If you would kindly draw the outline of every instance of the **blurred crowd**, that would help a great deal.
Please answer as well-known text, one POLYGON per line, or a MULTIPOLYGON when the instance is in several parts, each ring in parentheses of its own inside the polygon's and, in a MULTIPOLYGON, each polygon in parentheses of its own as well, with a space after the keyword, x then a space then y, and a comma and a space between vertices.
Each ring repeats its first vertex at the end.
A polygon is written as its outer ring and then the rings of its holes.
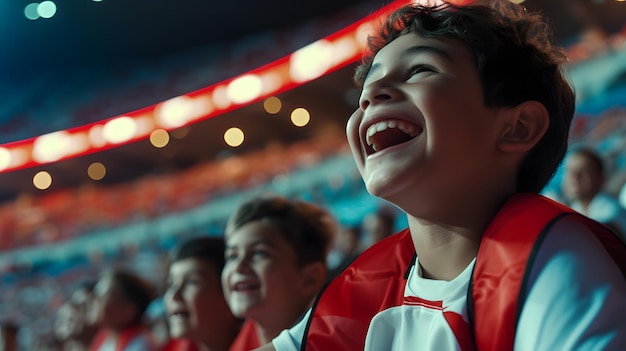
POLYGON ((272 181, 275 177, 318 165, 327 158, 338 155, 345 147, 344 136, 330 134, 318 140, 312 140, 288 146, 272 145, 263 150, 236 157, 230 157, 214 162, 200 164, 175 174, 150 175, 127 183, 106 186, 86 185, 76 189, 62 190, 40 196, 24 194, 15 200, 0 205, 0 233, 12 233, 0 239, 0 252, 67 240, 99 230, 129 225, 135 222, 147 221, 167 215, 187 211, 227 194, 259 186, 272 181))
MULTIPOLYGON (((178 266, 174 264, 199 253, 205 256, 229 260, 234 245, 228 238, 233 237, 233 230, 226 227, 222 235, 195 234, 179 239, 178 243, 163 247, 142 248, 143 252, 128 250, 98 262, 80 264, 58 276, 45 279, 40 275, 16 285, 10 284, 0 292, 0 298, 4 301, 12 300, 13 310, 3 309, 2 340, 5 351, 20 350, 97 350, 105 343, 106 335, 111 335, 111 330, 115 330, 116 340, 122 340, 122 331, 128 329, 131 336, 142 335, 145 343, 136 350, 167 350, 175 344, 183 350, 196 350, 192 341, 174 338, 170 332, 181 329, 179 318, 176 313, 192 314, 181 301, 175 311, 167 311, 167 300, 185 299, 172 289, 184 289, 178 285, 200 284, 188 275, 176 276, 176 272, 188 266, 178 266), (225 254, 223 242, 219 254, 203 252, 201 243, 222 242, 224 237, 228 245, 225 254), (142 256, 151 257, 142 264, 142 256), (43 305, 35 300, 47 301, 43 305), (17 348, 18 339, 22 348, 17 348)), ((324 269, 323 278, 313 291, 319 290, 324 282, 336 275, 370 245, 394 233, 403 225, 396 209, 382 203, 373 211, 364 214, 359 223, 342 224, 327 210, 310 202, 276 196, 268 196, 271 201, 282 201, 286 203, 302 203, 317 207, 319 211, 327 216, 326 222, 333 224, 326 229, 327 243, 317 250, 323 253, 324 269)), ((290 222, 284 231, 294 231, 301 224, 290 222)), ((259 220, 254 218, 244 220, 239 228, 247 228, 246 224, 259 220)), ((262 212, 268 219, 276 210, 262 212)), ((243 321, 249 317, 245 313, 237 317, 243 321)), ((250 229, 245 229, 241 235, 250 235, 250 229)), ((259 233, 264 233, 263 229, 253 229, 259 233)), ((214 307, 208 315, 216 314, 214 307)), ((309 296, 303 306, 308 306, 309 296)), ((205 301, 213 306, 215 301, 205 301)), ((239 257, 244 254, 238 250, 239 257)), ((294 322, 297 314, 289 323, 294 322)))
MULTIPOLYGON (((66 216, 68 225, 88 227, 89 220, 106 226, 128 228, 130 224, 147 222, 168 215, 180 217, 204 204, 212 204, 222 197, 235 198, 239 192, 241 199, 268 193, 280 193, 290 198, 300 198, 325 206, 336 218, 339 224, 327 254, 328 278, 340 271, 365 248, 403 226, 396 216, 396 210, 369 196, 363 197, 366 192, 354 169, 345 178, 341 173, 351 169, 344 160, 345 141, 339 137, 328 136, 323 140, 312 140, 287 146, 274 146, 254 154, 220 160, 213 164, 200 165, 176 176, 161 176, 155 184, 156 177, 140 178, 133 184, 96 188, 69 190, 37 198, 19 199, 14 207, 7 203, 0 211, 5 215, 5 223, 20 223, 35 212, 45 221, 30 221, 31 231, 17 231, 20 235, 2 242, 9 255, 20 248, 43 247, 52 244, 73 243, 79 237, 90 238, 88 230, 67 233, 64 237, 41 236, 42 228, 65 228, 62 220, 53 221, 55 213, 72 212, 66 216), (141 189, 151 192, 160 191, 161 197, 148 202, 142 201, 141 189), (160 204, 163 211, 157 213, 139 210, 138 202, 154 207, 160 204), (294 186, 298 181, 298 172, 307 173, 302 185, 294 186), (71 198, 84 199, 79 205, 63 203, 71 198), (342 210, 342 202, 350 202, 350 211, 342 210), (112 208, 115 216, 107 216, 103 208, 112 208), (97 218, 80 214, 101 211, 97 218), (325 164, 341 161, 328 170, 324 170, 325 164), (292 183, 280 185, 280 179, 290 179, 292 183), (352 203, 361 201, 367 203, 359 207, 352 203), (319 168, 323 176, 313 171, 319 168), (105 199, 118 199, 111 203, 105 199), (250 193, 245 189, 257 189, 250 193)), ((129 270, 153 286, 155 294, 150 305, 146 307, 144 318, 158 344, 168 339, 168 329, 161 295, 165 294, 169 252, 179 243, 194 236, 223 237, 227 217, 216 217, 222 219, 212 224, 206 222, 204 226, 191 225, 187 230, 171 234, 161 239, 154 238, 125 245, 121 234, 116 250, 105 252, 94 239, 85 241, 91 253, 78 247, 64 258, 4 267, 0 297, 0 317, 15 331, 26 350, 57 350, 68 335, 78 333, 70 330, 84 324, 76 314, 86 310, 83 305, 89 303, 87 288, 95 286, 94 279, 113 267, 129 270)), ((67 343, 74 345, 69 350, 77 350, 75 340, 67 343)), ((232 210, 227 208, 222 211, 228 215, 232 210)), ((54 232, 63 232, 68 229, 58 229, 54 232)))

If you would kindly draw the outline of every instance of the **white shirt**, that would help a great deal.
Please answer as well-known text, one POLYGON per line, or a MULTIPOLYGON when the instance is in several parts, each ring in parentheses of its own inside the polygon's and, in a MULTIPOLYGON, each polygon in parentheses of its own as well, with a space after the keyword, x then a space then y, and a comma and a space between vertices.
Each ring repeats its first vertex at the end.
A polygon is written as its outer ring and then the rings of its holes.
MULTIPOLYGON (((520 351, 586 350, 626 350, 626 282, 619 268, 607 254, 599 241, 579 224, 565 217, 557 222, 548 233, 537 255, 530 273, 526 301, 522 307, 513 350, 520 351)), ((466 295, 474 260, 461 274, 450 282, 428 280, 420 277, 419 269, 412 271, 405 287, 405 295, 429 301, 441 301, 442 310, 418 303, 413 306, 399 306, 380 312, 371 320, 364 350, 387 350, 456 351, 461 349, 443 314, 446 310, 458 314, 467 322, 466 295)), ((303 320, 291 329, 282 332, 272 343, 277 351, 295 351, 299 349, 309 313, 303 320)))

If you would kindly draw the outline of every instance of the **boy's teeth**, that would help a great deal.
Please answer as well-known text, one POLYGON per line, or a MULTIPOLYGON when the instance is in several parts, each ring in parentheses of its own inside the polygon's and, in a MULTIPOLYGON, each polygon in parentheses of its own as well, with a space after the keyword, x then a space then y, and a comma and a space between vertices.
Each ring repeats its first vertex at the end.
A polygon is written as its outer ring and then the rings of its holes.
POLYGON ((366 141, 368 145, 374 149, 374 151, 379 151, 378 146, 370 138, 377 133, 385 130, 391 128, 396 128, 408 135, 412 138, 418 135, 420 131, 417 127, 411 124, 401 121, 391 120, 389 121, 384 121, 376 123, 370 126, 367 131, 366 136, 366 141))
POLYGON ((257 284, 247 283, 239 283, 234 286, 234 289, 237 291, 255 289, 259 286, 257 284))

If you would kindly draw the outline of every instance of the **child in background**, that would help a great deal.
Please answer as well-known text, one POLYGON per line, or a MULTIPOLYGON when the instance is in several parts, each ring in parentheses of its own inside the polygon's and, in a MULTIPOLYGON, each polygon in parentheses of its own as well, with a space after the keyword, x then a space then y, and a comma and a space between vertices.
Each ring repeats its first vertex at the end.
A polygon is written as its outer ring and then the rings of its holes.
POLYGON ((152 285, 134 273, 123 269, 116 268, 104 271, 94 289, 95 299, 92 307, 91 316, 96 321, 100 328, 91 345, 90 351, 156 351, 156 347, 148 328, 144 324, 144 313, 154 297, 154 289, 152 285))
POLYGON ((327 261, 329 268, 328 278, 329 280, 333 278, 342 271, 359 256, 362 250, 361 233, 361 226, 346 226, 337 231, 335 238, 333 248, 329 254, 329 258, 327 261))
POLYGON ((379 208, 375 211, 366 215, 363 219, 362 223, 363 239, 363 249, 364 249, 380 241, 396 232, 395 223, 397 215, 396 213, 396 209, 387 205, 379 208))
POLYGON ((87 312, 94 300, 93 290, 96 282, 87 281, 80 284, 74 291, 68 300, 57 310, 54 328, 55 337, 61 344, 61 349, 65 351, 77 351, 88 350, 91 343, 97 331, 97 327, 87 316, 87 312))
POLYGON ((324 209, 314 204, 280 197, 270 197, 253 199, 241 205, 229 219, 225 234, 226 245, 225 256, 226 262, 222 274, 224 294, 234 316, 247 319, 231 348, 232 351, 248 351, 268 342, 278 335, 280 331, 291 326, 300 320, 323 285, 327 275, 326 258, 337 227, 333 217, 324 209))
POLYGON ((564 166, 564 175, 562 183, 563 192, 571 208, 593 219, 603 223, 613 228, 622 238, 626 243, 626 210, 619 204, 618 199, 611 196, 603 192, 606 179, 605 175, 604 162, 600 156, 593 150, 585 148, 579 148, 571 151, 567 157, 564 166))
POLYGON ((392 14, 369 41, 370 50, 355 75, 362 90, 358 108, 347 123, 347 136, 355 161, 369 192, 398 206, 407 216, 408 228, 371 246, 323 290, 304 320, 258 350, 381 350, 462 351, 626 350, 626 247, 608 228, 560 204, 538 195, 564 157, 574 108, 575 96, 559 69, 566 56, 549 42, 548 28, 540 17, 507 0, 473 1, 466 6, 409 4, 392 14))
POLYGON ((168 286, 163 298, 167 314, 170 334, 173 339, 164 350, 187 351, 197 349, 201 351, 226 351, 229 347, 237 334, 241 326, 241 321, 234 317, 229 308, 222 293, 221 272, 224 266, 224 252, 225 248, 223 238, 205 237, 199 237, 187 241, 172 251, 171 260, 168 277, 168 286))

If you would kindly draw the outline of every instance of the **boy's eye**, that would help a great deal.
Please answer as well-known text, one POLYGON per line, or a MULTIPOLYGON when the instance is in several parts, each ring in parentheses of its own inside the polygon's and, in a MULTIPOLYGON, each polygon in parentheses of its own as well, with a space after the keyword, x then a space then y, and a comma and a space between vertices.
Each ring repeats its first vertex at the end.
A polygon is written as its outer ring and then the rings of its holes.
POLYGON ((184 278, 175 282, 173 281, 169 282, 167 286, 167 290, 171 292, 180 289, 184 290, 186 287, 199 285, 201 282, 200 278, 194 277, 190 277, 188 278, 184 278))
POLYGON ((432 67, 427 65, 419 64, 417 65, 411 66, 408 71, 407 78, 407 79, 412 77, 420 73, 427 72, 435 72, 436 70, 432 67))
POLYGON ((237 254, 233 252, 229 253, 228 251, 225 255, 225 260, 226 262, 234 260, 237 258, 237 254))
POLYGON ((269 253, 264 250, 254 250, 251 252, 251 256, 253 257, 260 258, 268 257, 269 255, 269 253))

